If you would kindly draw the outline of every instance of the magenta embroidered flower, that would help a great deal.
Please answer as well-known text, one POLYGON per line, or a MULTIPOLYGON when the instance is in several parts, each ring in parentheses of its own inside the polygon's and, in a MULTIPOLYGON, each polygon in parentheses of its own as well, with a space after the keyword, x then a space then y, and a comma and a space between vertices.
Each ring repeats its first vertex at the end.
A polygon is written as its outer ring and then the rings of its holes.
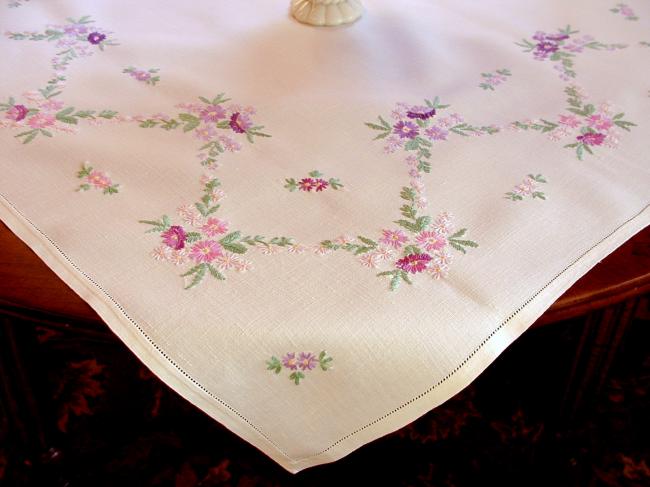
POLYGON ((164 244, 171 248, 175 250, 179 250, 185 248, 186 236, 186 232, 181 226, 175 225, 169 228, 168 230, 164 231, 161 235, 164 244))
POLYGON ((220 105, 209 105, 202 109, 199 114, 201 119, 205 122, 217 122, 226 118, 226 110, 220 105))
POLYGON ((612 120, 608 117, 599 114, 595 114, 588 117, 587 122, 590 127, 600 130, 606 131, 611 128, 613 124, 612 120))
POLYGON ((195 243, 190 250, 189 257, 191 259, 198 263, 208 263, 212 261, 223 254, 221 246, 218 242, 210 240, 205 240, 195 243))
POLYGON ((89 42, 94 45, 98 45, 106 39, 106 35, 102 33, 96 32, 91 32, 87 37, 88 42, 89 42))
POLYGON ((444 248, 447 244, 447 239, 443 236, 435 232, 429 231, 423 231, 416 237, 416 241, 425 248, 426 251, 432 252, 444 248))
POLYGON ((17 104, 12 106, 5 114, 5 118, 18 122, 24 119, 29 111, 28 108, 21 104, 17 104))
POLYGON ((309 352, 305 353, 306 352, 301 352, 299 356, 298 363, 298 367, 302 370, 312 370, 317 365, 318 361, 317 357, 313 353, 309 352))
POLYGON ((541 41, 536 46, 536 50, 535 54, 537 54, 544 57, 555 52, 559 49, 558 45, 554 42, 548 41, 541 41))
POLYGON ((399 260, 396 263, 396 267, 406 272, 414 274, 416 273, 423 272, 427 267, 429 263, 432 259, 428 254, 411 254, 399 260))
POLYGON ((384 229, 382 232, 382 237, 380 238, 380 242, 386 245, 388 245, 394 248, 399 248, 408 241, 408 237, 403 231, 399 230, 388 230, 384 229))
POLYGON ((237 133, 243 134, 247 132, 253 125, 252 121, 251 121, 249 116, 241 113, 237 112, 231 116, 230 121, 230 125, 231 129, 237 133))
POLYGON ((425 130, 425 134, 429 139, 434 140, 446 140, 448 135, 448 131, 440 127, 436 126, 432 126, 425 130))
POLYGON ((405 138, 412 139, 419 135, 419 131, 417 126, 411 122, 400 121, 394 125, 393 129, 393 133, 397 135, 401 138, 405 138))
POLYGON ((594 132, 587 132, 586 134, 580 135, 576 137, 578 141, 582 142, 583 144, 591 146, 596 145, 601 145, 605 139, 605 135, 600 133, 594 132))
POLYGON ((311 178, 302 178, 298 183, 298 188, 303 191, 309 192, 316 187, 316 182, 311 178))
POLYGON ((315 179, 313 185, 316 192, 320 192, 326 189, 329 185, 329 183, 325 180, 321 178, 315 179))
POLYGON ((298 366, 297 360, 295 357, 295 353, 293 352, 289 352, 291 353, 287 353, 282 359, 283 366, 291 370, 296 370, 298 366))
POLYGON ((424 106, 417 106, 411 108, 407 113, 407 117, 411 119, 415 119, 426 120, 433 117, 436 113, 436 109, 424 106))
POLYGON ((56 118, 52 115, 42 113, 38 113, 28 118, 28 124, 33 128, 43 128, 48 127, 54 125, 56 118))
POLYGON ((227 222, 216 218, 209 218, 205 224, 200 228, 207 236, 213 237, 227 232, 229 226, 227 222))
POLYGON ((581 125, 581 121, 574 115, 572 114, 570 115, 559 115, 559 123, 570 127, 573 128, 579 127, 581 125))

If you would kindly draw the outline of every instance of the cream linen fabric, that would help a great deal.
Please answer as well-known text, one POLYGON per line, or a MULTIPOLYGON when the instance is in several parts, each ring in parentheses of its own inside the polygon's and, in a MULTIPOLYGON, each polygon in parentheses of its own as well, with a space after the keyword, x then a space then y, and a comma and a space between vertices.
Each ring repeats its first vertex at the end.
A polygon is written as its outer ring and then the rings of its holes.
MULTIPOLYGON (((136 355, 177 392, 292 472, 335 460, 423 415, 468 385, 574 281, 649 222, 650 46, 650 4, 628 0, 638 20, 612 10, 617 2, 601 0, 568 1, 367 0, 364 19, 346 28, 324 30, 301 25, 288 17, 288 0, 208 1, 70 1, 30 0, 10 9, 0 4, 1 101, 14 97, 3 109, 0 130, 0 218, 91 306, 136 355), (168 259, 171 249, 140 220, 158 220, 164 215, 187 232, 197 231, 176 212, 178 207, 200 201, 206 181, 218 177, 226 197, 213 215, 244 235, 285 236, 304 246, 266 256, 261 245, 245 245, 249 272, 224 271, 225 282, 207 275, 193 288, 179 275, 195 266, 156 260, 150 254, 160 245, 168 259), (382 230, 400 231, 414 239, 420 233, 399 227, 402 188, 420 181, 418 215, 453 214, 454 231, 427 229, 444 238, 465 227, 466 255, 446 244, 454 258, 444 279, 433 279, 434 259, 446 258, 430 244, 424 272, 405 273, 414 282, 389 291, 390 278, 375 274, 400 270, 403 246, 376 270, 365 267, 358 256, 343 249, 318 256, 318 243, 344 235, 368 237, 384 249, 382 230), (219 167, 209 171, 197 156, 203 143, 194 130, 142 128, 138 124, 161 112, 178 119, 179 112, 201 118, 200 109, 175 107, 223 92, 232 99, 225 123, 215 132, 236 139, 243 149, 218 155, 219 167), (112 120, 79 118, 74 126, 57 105, 23 92, 44 88, 52 76, 52 57, 65 50, 56 40, 13 39, 10 33, 38 32, 88 15, 93 23, 75 33, 82 55, 67 61, 56 100, 77 110, 116 111, 112 120), (410 174, 405 161, 410 133, 373 141, 380 114, 392 132, 417 129, 424 140, 432 139, 431 173, 410 174), (271 357, 322 350, 332 357, 330 370, 306 370, 298 386, 289 377, 292 371, 280 363, 280 374, 266 368, 271 357), (447 131, 447 141, 417 126, 417 113, 392 117, 396 102, 417 107, 436 97, 449 106, 423 122, 447 131), (232 129, 230 117, 250 105, 257 109, 253 118, 272 138, 256 137, 253 145, 232 129), (286 189, 286 179, 300 180, 316 169, 345 186, 320 192, 286 189), (104 194, 101 179, 84 192, 75 190, 88 179, 75 177, 85 161, 119 185, 117 194, 104 194), (592 133, 586 137, 570 125, 566 88, 577 84, 580 111, 591 102, 595 110, 577 118, 592 133), (555 50, 573 54, 575 76, 564 80, 551 57, 555 50), (129 67, 159 70, 156 85, 122 72, 129 67), (482 136, 464 137, 449 130, 460 123, 457 113, 482 136), (508 69, 488 90, 478 86, 489 78, 480 75, 508 69), (566 48, 573 39, 618 46, 566 48), (541 175, 547 183, 526 181, 522 190, 512 191, 528 174, 541 175), (636 126, 610 127, 619 111, 636 126), (21 144, 34 127, 52 132, 21 144), (530 126, 544 121, 557 125, 546 134, 530 126), (573 142, 587 145, 579 161, 573 142), (581 31, 561 40, 564 27, 581 31), (519 191, 524 199, 507 199, 506 193, 519 191), (41 111, 24 114, 17 104, 41 111), (532 197, 532 185, 547 198, 532 197), (530 41, 530 52, 515 42, 530 41)), ((194 244, 185 242, 186 260, 194 244)))

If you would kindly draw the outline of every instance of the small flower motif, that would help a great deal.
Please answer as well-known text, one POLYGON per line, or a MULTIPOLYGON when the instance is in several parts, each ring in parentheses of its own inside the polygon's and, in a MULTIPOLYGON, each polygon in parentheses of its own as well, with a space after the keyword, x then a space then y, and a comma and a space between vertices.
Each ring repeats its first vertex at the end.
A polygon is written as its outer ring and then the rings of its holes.
POLYGON ((425 134, 430 140, 439 141, 443 141, 447 139, 449 132, 443 128, 436 126, 431 126, 425 130, 425 134))
POLYGON ((169 247, 167 246, 158 246, 153 250, 151 254, 154 259, 158 261, 166 261, 171 255, 171 251, 169 247))
POLYGON ((186 249, 182 249, 180 250, 172 250, 168 260, 172 264, 177 266, 185 264, 187 261, 187 256, 186 249))
POLYGON ((200 118, 205 122, 217 122, 226 118, 226 111, 221 105, 217 104, 218 105, 209 105, 202 109, 199 114, 200 118))
POLYGON ((429 264, 432 259, 430 255, 426 254, 411 254, 399 260, 396 263, 396 267, 406 272, 414 274, 422 272, 427 268, 429 264))
POLYGON ((301 191, 304 191, 309 192, 313 189, 315 188, 315 181, 311 178, 303 178, 298 182, 298 186, 301 191))
POLYGON ((87 37, 88 42, 94 45, 96 45, 100 44, 106 39, 106 35, 102 33, 96 32, 91 32, 87 37))
POLYGON ((247 132, 253 125, 253 124, 248 115, 237 112, 231 116, 229 125, 234 132, 242 134, 247 132))
POLYGON ((614 125, 610 118, 600 114, 596 114, 588 117, 587 120, 587 124, 594 129, 606 131, 610 129, 614 125))
POLYGON ((186 238, 186 233, 184 229, 180 226, 174 225, 164 232, 161 235, 164 244, 171 248, 175 250, 179 250, 185 247, 186 238))
POLYGON ((373 253, 367 253, 359 257, 359 262, 365 267, 373 269, 378 267, 380 261, 377 255, 373 253))
POLYGON ((109 176, 105 172, 94 169, 88 163, 84 163, 80 171, 77 172, 77 177, 83 180, 83 183, 78 187, 77 191, 85 191, 92 188, 99 189, 105 194, 114 194, 119 192, 119 185, 113 183, 109 176))
POLYGON ((23 105, 18 104, 12 106, 5 114, 5 118, 13 121, 18 122, 24 119, 29 111, 29 109, 23 105))
POLYGON ((601 133, 593 132, 588 132, 584 134, 577 136, 576 139, 586 145, 595 146, 603 144, 605 139, 605 135, 601 133))
POLYGON ((206 240, 198 242, 192 246, 188 257, 198 263, 208 263, 212 261, 223 254, 221 245, 218 242, 210 240, 206 240))
POLYGON ((252 262, 242 259, 238 259, 235 263, 235 270, 238 272, 243 273, 252 270, 253 266, 252 262))
POLYGON ((217 218, 208 218, 207 222, 200 228, 206 235, 210 237, 214 237, 221 234, 225 234, 228 230, 229 224, 225 221, 221 220, 217 218))
POLYGON ((447 239, 443 236, 435 232, 431 231, 422 231, 416 238, 416 242, 424 247, 428 252, 432 252, 444 248, 447 244, 447 239))
POLYGON ((226 252, 216 258, 215 262, 218 268, 223 271, 228 270, 235 268, 239 265, 239 261, 240 261, 239 257, 232 253, 226 252))
POLYGON ((386 245, 388 245, 396 249, 401 247, 405 243, 408 241, 408 238, 404 232, 400 230, 387 230, 385 228, 382 232, 382 237, 380 238, 380 242, 386 245))
POLYGON ((282 359, 283 366, 291 370, 296 370, 298 367, 298 359, 296 359, 295 355, 297 355, 293 352, 289 352, 291 353, 287 353, 282 359))
POLYGON ((28 125, 33 128, 38 129, 47 127, 51 126, 55 124, 55 116, 39 112, 32 116, 28 120, 28 125))
POLYGON ((211 126, 207 125, 203 125, 195 130, 194 133, 195 137, 203 141, 210 141, 211 139, 215 138, 217 134, 215 129, 211 126))
POLYGON ((314 369, 318 362, 317 358, 313 353, 309 352, 301 352, 298 359, 298 366, 301 370, 305 371, 306 370, 310 370, 314 369))
POLYGON ((403 139, 413 139, 419 135, 419 131, 418 126, 411 122, 400 121, 394 125, 393 129, 393 133, 397 135, 403 139))
POLYGON ((274 356, 269 360, 266 361, 267 369, 279 375, 282 371, 283 367, 291 372, 288 377, 295 385, 299 385, 301 381, 306 377, 305 373, 308 373, 318 365, 322 371, 327 371, 332 368, 332 357, 328 356, 325 351, 321 351, 318 356, 311 352, 300 352, 298 359, 295 352, 286 353, 281 360, 274 356))
POLYGON ((320 192, 326 189, 329 185, 329 183, 323 179, 319 178, 315 180, 314 181, 313 186, 316 192, 320 192))
POLYGON ((388 261, 392 259, 395 254, 395 250, 385 247, 378 247, 374 252, 373 254, 378 261, 388 261))
POLYGON ((283 186, 291 192, 298 190, 305 192, 310 192, 313 190, 316 192, 321 192, 329 188, 336 190, 342 189, 343 185, 337 178, 329 178, 329 180, 324 179, 322 174, 317 170, 309 172, 309 176, 296 181, 296 178, 289 178, 285 179, 286 184, 283 186))
POLYGON ((449 270, 448 266, 441 263, 433 262, 426 270, 434 279, 438 280, 447 277, 449 270))
POLYGON ((203 225, 204 221, 202 216, 199 212, 196 206, 187 204, 178 208, 177 212, 184 222, 190 225, 195 227, 199 227, 203 225))

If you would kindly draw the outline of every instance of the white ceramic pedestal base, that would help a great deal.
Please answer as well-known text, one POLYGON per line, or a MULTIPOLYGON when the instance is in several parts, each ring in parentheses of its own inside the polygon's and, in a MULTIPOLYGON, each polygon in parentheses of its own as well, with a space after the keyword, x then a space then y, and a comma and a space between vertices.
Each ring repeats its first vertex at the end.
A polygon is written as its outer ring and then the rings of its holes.
POLYGON ((363 8, 359 0, 292 0, 291 12, 296 19, 303 23, 318 26, 336 26, 353 22, 360 18, 363 12, 363 8))

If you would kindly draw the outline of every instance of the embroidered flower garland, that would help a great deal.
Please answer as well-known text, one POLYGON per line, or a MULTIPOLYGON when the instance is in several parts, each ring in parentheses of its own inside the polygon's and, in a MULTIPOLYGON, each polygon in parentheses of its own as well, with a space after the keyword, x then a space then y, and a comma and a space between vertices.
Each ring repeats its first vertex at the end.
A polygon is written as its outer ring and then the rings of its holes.
POLYGON ((519 201, 529 196, 533 199, 539 199, 546 200, 546 196, 543 192, 537 191, 538 185, 535 183, 547 183, 546 179, 540 174, 535 175, 529 174, 522 183, 514 187, 513 191, 505 193, 505 197, 513 201, 519 201))
POLYGON ((311 371, 318 365, 322 371, 327 371, 331 369, 333 358, 328 356, 326 351, 321 351, 318 357, 312 352, 301 352, 298 354, 295 352, 291 352, 284 355, 281 360, 273 356, 266 362, 267 370, 271 370, 276 374, 280 374, 283 368, 292 371, 288 377, 292 381, 298 386, 301 380, 305 378, 305 372, 311 371))
POLYGON ((147 70, 139 69, 132 66, 124 69, 123 73, 129 74, 130 76, 136 80, 144 83, 148 85, 155 86, 160 80, 160 76, 158 75, 159 69, 153 68, 147 70))
POLYGON ((114 184, 107 173, 95 169, 87 163, 84 163, 80 171, 77 172, 77 177, 85 181, 78 187, 77 191, 86 191, 93 188, 102 190, 103 194, 109 194, 109 195, 118 193, 119 184, 114 184))
POLYGON ((616 129, 618 128, 628 131, 637 124, 623 119, 625 114, 622 112, 614 114, 610 103, 606 102, 597 107, 591 103, 586 103, 586 96, 581 88, 572 84, 564 89, 568 97, 568 114, 559 115, 558 122, 552 122, 543 119, 536 121, 515 122, 513 126, 518 129, 525 130, 531 129, 546 133, 550 139, 556 141, 570 137, 573 141, 563 147, 575 149, 578 160, 582 160, 585 153, 592 154, 595 147, 602 146, 615 149, 618 145, 620 132, 616 129))
POLYGON ((499 69, 494 72, 482 73, 481 72, 481 76, 485 79, 478 86, 485 90, 490 90, 494 91, 495 87, 505 82, 512 74, 509 70, 504 68, 505 69, 499 69))
POLYGON ((277 237, 269 239, 259 235, 244 237, 240 231, 230 231, 229 222, 213 216, 221 206, 217 203, 226 196, 220 188, 221 184, 217 178, 204 176, 201 181, 203 188, 203 197, 193 205, 185 205, 178 208, 178 214, 184 224, 173 224, 168 216, 164 215, 158 220, 141 220, 140 223, 152 226, 146 233, 160 233, 161 245, 155 248, 152 254, 155 260, 171 262, 175 265, 195 264, 180 276, 190 280, 185 289, 190 289, 202 282, 208 274, 218 281, 227 279, 222 272, 233 269, 239 272, 244 272, 252 268, 252 263, 241 258, 252 247, 285 247, 293 244, 293 240, 285 237, 277 237))
POLYGON ((534 59, 541 61, 549 60, 556 63, 554 67, 559 73, 560 78, 566 81, 576 76, 574 69, 573 59, 576 53, 580 53, 585 49, 601 50, 603 49, 612 50, 624 48, 628 46, 624 44, 604 44, 595 40, 590 36, 575 37, 580 32, 568 26, 563 29, 558 29, 557 33, 551 34, 540 31, 536 32, 532 37, 532 41, 525 39, 514 44, 524 48, 524 52, 532 52, 534 59))
POLYGON ((321 192, 326 190, 329 188, 336 190, 343 188, 343 184, 340 183, 339 179, 335 178, 323 179, 323 174, 316 170, 315 170, 307 174, 310 176, 299 180, 292 178, 286 179, 286 184, 283 186, 291 192, 298 190, 305 192, 321 192))

